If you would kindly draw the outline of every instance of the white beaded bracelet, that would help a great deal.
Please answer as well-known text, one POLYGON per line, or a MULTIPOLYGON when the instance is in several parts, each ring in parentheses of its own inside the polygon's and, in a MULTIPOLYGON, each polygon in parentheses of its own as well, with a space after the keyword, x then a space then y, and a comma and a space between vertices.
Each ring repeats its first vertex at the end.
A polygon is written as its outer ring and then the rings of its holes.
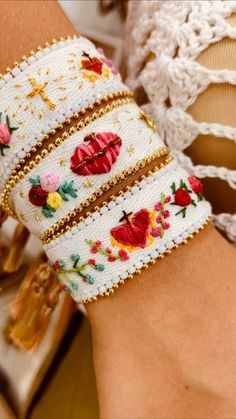
POLYGON ((179 167, 177 163, 174 161, 166 167, 142 180, 138 185, 133 186, 129 192, 125 192, 123 196, 118 196, 107 205, 101 208, 62 236, 45 246, 46 251, 57 274, 65 289, 70 292, 75 300, 85 303, 96 299, 98 295, 108 295, 111 290, 148 264, 188 239, 206 223, 211 213, 210 204, 204 200, 202 193, 202 186, 199 180, 193 177, 188 177, 185 171, 179 167))

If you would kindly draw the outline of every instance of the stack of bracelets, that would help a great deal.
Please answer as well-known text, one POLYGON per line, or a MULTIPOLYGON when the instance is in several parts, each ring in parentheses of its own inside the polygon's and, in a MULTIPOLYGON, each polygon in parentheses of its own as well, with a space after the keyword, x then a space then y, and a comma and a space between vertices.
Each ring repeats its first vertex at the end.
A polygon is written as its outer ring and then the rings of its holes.
POLYGON ((210 205, 203 197, 201 182, 180 167, 158 135, 156 127, 146 114, 136 105, 132 93, 122 82, 119 74, 100 49, 96 50, 92 43, 81 36, 55 41, 33 52, 0 77, 1 104, 0 115, 0 188, 2 209, 25 225, 31 232, 40 238, 50 261, 65 289, 69 291, 75 300, 84 303, 96 300, 98 296, 110 295, 117 287, 149 265, 192 237, 208 222, 211 211, 210 205))

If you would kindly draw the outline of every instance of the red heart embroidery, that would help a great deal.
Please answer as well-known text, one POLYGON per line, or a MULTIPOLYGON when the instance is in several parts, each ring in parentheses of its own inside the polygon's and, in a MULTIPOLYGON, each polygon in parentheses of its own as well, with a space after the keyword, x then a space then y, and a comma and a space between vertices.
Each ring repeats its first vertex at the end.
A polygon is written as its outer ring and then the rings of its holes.
POLYGON ((96 57, 92 57, 94 58, 86 59, 82 60, 81 63, 82 68, 86 70, 94 72, 97 74, 101 75, 102 73, 103 65, 102 61, 101 61, 96 57))
POLYGON ((115 227, 110 231, 113 238, 122 244, 130 246, 145 248, 147 242, 148 232, 150 224, 150 216, 149 212, 145 209, 141 209, 141 210, 134 214, 130 224, 125 224, 115 227))
POLYGON ((113 165, 116 161, 119 154, 122 142, 119 136, 113 133, 109 132, 104 132, 102 133, 93 133, 85 137, 84 141, 89 143, 87 144, 83 144, 77 147, 76 148, 72 157, 71 158, 71 170, 78 175, 82 175, 82 176, 99 174, 108 173, 111 169, 113 165))

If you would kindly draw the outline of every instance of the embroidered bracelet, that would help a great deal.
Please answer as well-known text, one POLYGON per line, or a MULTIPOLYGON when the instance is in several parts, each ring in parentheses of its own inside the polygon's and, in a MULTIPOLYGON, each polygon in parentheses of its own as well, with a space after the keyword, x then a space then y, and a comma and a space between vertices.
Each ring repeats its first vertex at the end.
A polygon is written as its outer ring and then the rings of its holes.
POLYGON ((123 195, 118 197, 83 221, 62 236, 44 246, 54 268, 63 284, 65 289, 70 291, 75 300, 85 303, 91 301, 99 295, 108 295, 109 291, 151 262, 185 241, 201 228, 208 221, 211 211, 211 206, 204 200, 201 182, 194 177, 188 177, 185 171, 180 168, 177 163, 174 161, 167 166, 140 182, 123 195))
POLYGON ((39 50, 0 78, 1 103, 0 116, 0 204, 9 215, 15 216, 42 240, 46 251, 65 289, 69 290, 75 300, 85 302, 94 300, 99 295, 107 295, 128 278, 185 241, 205 225, 210 215, 210 205, 203 198, 201 181, 186 174, 172 158, 156 131, 156 127, 143 111, 137 107, 128 88, 123 84, 117 71, 105 57, 102 50, 97 50, 90 41, 81 37, 60 41, 39 50), (112 194, 112 187, 118 183, 121 189, 112 194), (105 201, 96 200, 106 192, 105 201))
POLYGON ((20 181, 12 192, 12 204, 15 208, 19 219, 21 213, 24 213, 24 221, 32 232, 37 235, 42 234, 42 228, 46 230, 53 226, 56 222, 81 205, 81 209, 87 206, 87 200, 94 202, 97 196, 101 195, 101 191, 108 190, 108 180, 111 185, 125 177, 124 172, 133 173, 148 162, 167 154, 168 150, 162 143, 160 139, 149 127, 144 120, 140 118, 140 110, 136 104, 127 104, 112 111, 90 124, 85 128, 72 134, 64 143, 50 153, 49 152, 39 164, 20 180, 20 181))
POLYGON ((25 158, 26 154, 42 140, 43 136, 48 134, 75 114, 83 110, 102 98, 115 92, 125 92, 129 89, 123 84, 117 71, 110 61, 106 59, 101 50, 97 50, 91 42, 81 37, 53 44, 50 48, 39 51, 17 67, 0 80, 1 103, 0 114, 1 118, 0 143, 1 160, 0 171, 0 193, 3 189, 3 186, 20 160, 25 158))

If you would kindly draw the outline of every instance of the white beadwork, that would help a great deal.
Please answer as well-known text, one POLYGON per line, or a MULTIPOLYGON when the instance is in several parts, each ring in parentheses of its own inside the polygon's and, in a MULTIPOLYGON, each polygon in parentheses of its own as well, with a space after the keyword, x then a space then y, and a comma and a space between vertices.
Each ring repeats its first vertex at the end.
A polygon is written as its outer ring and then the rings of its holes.
MULTIPOLYGON (((236 11, 236 1, 148 1, 142 0, 138 2, 130 1, 128 5, 128 9, 126 46, 129 78, 128 83, 131 88, 139 90, 141 86, 147 94, 148 102, 143 108, 151 115, 158 127, 158 131, 172 151, 176 150, 176 155, 180 163, 184 167, 192 174, 200 178, 207 177, 217 177, 227 182, 232 188, 236 190, 236 171, 218 167, 198 165, 194 166, 191 160, 183 154, 184 149, 188 147, 199 134, 211 134, 217 137, 223 137, 236 142, 236 128, 215 123, 197 122, 188 113, 188 108, 211 83, 225 83, 236 84, 236 71, 222 70, 212 70, 205 68, 196 62, 196 57, 210 45, 219 41, 226 37, 236 40, 236 28, 224 19, 236 11), (153 59, 147 63, 147 59, 152 53, 153 59)), ((236 242, 236 216, 229 214, 213 215, 213 220, 216 226, 225 231, 231 240, 236 242)))

